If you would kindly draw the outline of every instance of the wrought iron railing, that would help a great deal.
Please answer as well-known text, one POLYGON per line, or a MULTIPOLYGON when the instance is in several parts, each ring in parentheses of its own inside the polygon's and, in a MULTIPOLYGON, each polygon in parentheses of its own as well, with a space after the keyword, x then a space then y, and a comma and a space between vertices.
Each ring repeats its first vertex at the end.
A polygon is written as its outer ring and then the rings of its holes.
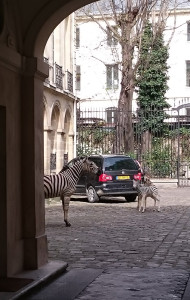
POLYGON ((77 155, 84 155, 106 153, 125 153, 130 155, 139 161, 142 165, 150 170, 152 176, 159 178, 169 178, 174 179, 183 177, 187 182, 190 187, 190 116, 186 115, 176 115, 173 117, 171 110, 165 110, 163 116, 163 110, 137 110, 133 112, 123 112, 114 107, 107 109, 92 109, 80 110, 80 106, 77 111, 77 155), (125 151, 125 142, 130 138, 131 144, 131 149, 125 151), (131 121, 131 127, 128 123, 129 117, 131 121))
POLYGON ((51 67, 53 72, 52 77, 50 72, 50 77, 45 80, 47 84, 48 83, 52 82, 54 85, 55 83, 56 88, 58 88, 61 90, 65 90, 70 92, 73 93, 73 74, 67 70, 64 75, 64 72, 63 74, 62 66, 61 66, 56 63, 55 64, 51 66, 49 63, 49 58, 44 57, 44 62, 45 62, 51 67), (63 76, 65 76, 64 83, 64 87, 63 84, 63 76))
POLYGON ((59 66, 59 65, 55 63, 55 81, 56 87, 62 90, 63 88, 63 79, 62 66, 59 66))
POLYGON ((73 74, 67 70, 66 72, 67 74, 67 86, 66 90, 67 90, 72 93, 73 91, 73 74))
MULTIPOLYGON (((45 60, 43 61, 49 65, 49 58, 44 57, 43 59, 45 60)), ((49 81, 49 77, 45 79, 45 81, 48 85, 50 81, 50 79, 49 81)))

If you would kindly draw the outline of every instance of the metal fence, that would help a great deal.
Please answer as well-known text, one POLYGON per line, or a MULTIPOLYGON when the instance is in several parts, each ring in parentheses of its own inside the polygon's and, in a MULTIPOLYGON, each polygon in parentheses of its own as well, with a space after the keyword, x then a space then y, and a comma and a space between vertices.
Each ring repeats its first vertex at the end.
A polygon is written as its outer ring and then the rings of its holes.
POLYGON ((177 179, 179 186, 190 186, 190 116, 188 108, 190 104, 175 109, 163 110, 153 109, 149 108, 132 112, 121 112, 115 107, 107 109, 85 110, 77 109, 77 155, 83 155, 107 153, 113 154, 118 153, 129 154, 140 162, 142 166, 150 172, 152 177, 159 178, 177 179), (124 145, 128 132, 132 133, 131 147, 126 151, 124 145), (128 119, 132 120, 130 124, 126 123, 128 119), (126 120, 121 122, 121 118, 126 120))

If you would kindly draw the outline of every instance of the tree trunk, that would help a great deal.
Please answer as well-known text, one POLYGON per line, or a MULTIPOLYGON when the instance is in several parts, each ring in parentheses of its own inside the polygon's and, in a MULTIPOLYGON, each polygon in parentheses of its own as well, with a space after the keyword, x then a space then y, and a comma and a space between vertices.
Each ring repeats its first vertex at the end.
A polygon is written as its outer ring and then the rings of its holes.
POLYGON ((134 77, 132 64, 133 48, 130 44, 131 24, 125 19, 121 20, 121 24, 122 36, 125 36, 125 42, 121 43, 122 49, 122 71, 121 88, 120 95, 118 103, 118 111, 117 134, 117 150, 125 152, 125 153, 134 152, 134 136, 132 120, 132 101, 133 97, 134 85, 133 79, 134 77))
POLYGON ((143 131, 142 138, 142 153, 144 154, 148 152, 151 152, 152 144, 152 136, 150 132, 149 131, 145 131, 144 133, 143 131))

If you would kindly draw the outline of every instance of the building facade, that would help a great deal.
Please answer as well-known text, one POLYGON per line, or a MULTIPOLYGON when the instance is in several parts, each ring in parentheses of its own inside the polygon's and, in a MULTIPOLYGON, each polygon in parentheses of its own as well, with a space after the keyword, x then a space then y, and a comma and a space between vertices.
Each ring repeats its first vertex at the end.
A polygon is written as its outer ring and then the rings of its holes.
MULTIPOLYGON (((100 15, 95 15, 96 23, 80 11, 76 16, 77 30, 76 40, 78 40, 76 52, 76 63, 78 71, 78 77, 77 94, 80 98, 80 110, 100 107, 109 110, 113 107, 117 107, 119 97, 121 76, 120 68, 121 56, 121 48, 118 42, 113 37, 107 28, 106 22, 102 19, 100 15), (98 22, 104 30, 99 27, 98 22)), ((166 43, 171 39, 169 46, 169 57, 168 61, 169 71, 169 79, 168 84, 169 88, 166 95, 171 108, 177 107, 182 104, 186 104, 190 102, 190 14, 190 8, 179 7, 175 12, 169 14, 167 18, 166 30, 164 31, 164 35, 166 43), (175 32, 172 31, 175 26, 175 32)), ((136 100, 136 96, 134 93, 133 110, 137 109, 136 100)), ((113 21, 108 18, 108 22, 112 25, 113 21)), ((180 112, 186 114, 186 109, 180 112)), ((190 6, 186 2, 185 6, 190 6)), ((174 114, 177 112, 170 112, 174 114)))
POLYGON ((64 164, 74 157, 76 151, 75 148, 76 143, 75 142, 76 132, 75 127, 76 121, 75 117, 76 113, 76 98, 74 95, 74 69, 74 14, 71 14, 54 29, 47 42, 44 52, 44 61, 49 65, 49 75, 44 84, 44 96, 43 100, 44 106, 44 173, 47 174, 57 173, 60 171, 64 164))

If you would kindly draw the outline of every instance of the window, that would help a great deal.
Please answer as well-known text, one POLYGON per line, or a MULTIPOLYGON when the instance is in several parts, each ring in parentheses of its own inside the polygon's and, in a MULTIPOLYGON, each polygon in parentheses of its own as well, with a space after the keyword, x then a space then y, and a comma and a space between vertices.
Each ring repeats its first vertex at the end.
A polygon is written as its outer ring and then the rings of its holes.
POLYGON ((57 88, 62 89, 63 89, 63 79, 62 66, 59 66, 59 65, 55 63, 55 83, 57 88))
POLYGON ((81 88, 81 68, 78 64, 76 67, 76 90, 80 90, 81 88))
POLYGON ((97 157, 89 157, 89 160, 93 161, 98 167, 98 168, 102 169, 102 159, 97 157))
POLYGON ((190 61, 186 61, 186 86, 190 87, 190 61))
POLYGON ((188 22, 187 25, 187 41, 190 41, 190 22, 188 22))
MULTIPOLYGON (((114 34, 112 30, 108 27, 107 28, 107 45, 110 46, 114 46, 118 44, 118 42, 116 38, 115 39, 114 34)), ((117 31, 116 26, 112 26, 112 27, 116 32, 116 29, 117 31)))
POLYGON ((80 28, 78 27, 76 27, 76 47, 79 48, 80 46, 80 28))
POLYGON ((118 65, 116 64, 114 65, 107 65, 106 68, 107 84, 107 89, 118 89, 118 65))

